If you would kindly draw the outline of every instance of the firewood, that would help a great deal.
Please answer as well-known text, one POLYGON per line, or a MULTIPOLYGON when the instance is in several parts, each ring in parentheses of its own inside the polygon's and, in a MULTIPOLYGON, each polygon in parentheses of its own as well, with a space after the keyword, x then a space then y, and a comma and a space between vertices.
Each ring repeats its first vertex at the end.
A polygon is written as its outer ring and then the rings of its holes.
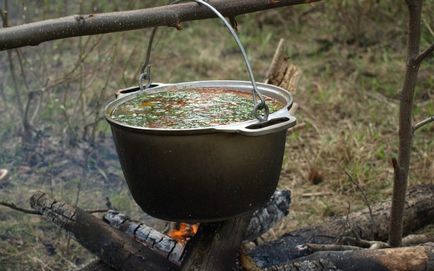
MULTIPOLYGON (((104 215, 104 220, 113 227, 123 232, 137 240, 176 264, 180 264, 184 255, 184 244, 177 242, 168 236, 146 225, 146 221, 140 222, 132 220, 127 216, 116 211, 111 210, 104 215)), ((243 239, 249 241, 257 238, 271 228, 285 217, 288 213, 291 197, 290 191, 286 190, 277 190, 273 195, 267 205, 260 209, 254 212, 250 220, 249 225, 243 239)))
MULTIPOLYGON (((255 248, 250 251, 243 257, 254 263, 259 268, 264 268, 273 265, 280 265, 288 262, 296 258, 306 256, 308 253, 304 250, 298 249, 298 246, 306 243, 329 244, 335 243, 340 240, 344 236, 351 236, 366 240, 371 240, 386 241, 388 237, 388 226, 390 215, 390 200, 371 207, 373 216, 371 219, 368 209, 351 213, 346 216, 334 218, 319 224, 298 229, 288 233, 279 239, 262 245, 255 248), (374 223, 372 226, 372 219, 374 223)), ((404 233, 408 234, 434 222, 434 217, 433 213, 434 207, 434 185, 420 185, 409 189, 404 215, 404 233)))
POLYGON ((143 223, 132 220, 126 215, 111 210, 104 215, 104 219, 108 224, 140 242, 154 251, 162 255, 173 263, 180 265, 182 259, 185 246, 181 243, 179 243, 168 236, 148 226, 143 223))
POLYGON ((45 193, 41 192, 34 193, 30 200, 31 207, 49 220, 63 229, 72 233, 79 243, 97 256, 108 265, 117 270, 131 271, 156 270, 178 270, 177 266, 171 263, 164 258, 123 233, 111 227, 96 217, 77 207, 73 207, 61 201, 57 201, 48 197, 45 193))
POLYGON ((205 270, 220 271, 226 271, 230 270, 234 267, 237 254, 239 250, 245 232, 249 223, 251 214, 246 214, 246 215, 220 222, 214 223, 202 223, 198 232, 186 246, 186 255, 181 270, 186 271, 201 271, 205 270))
POLYGON ((301 76, 301 70, 290 62, 286 52, 285 40, 281 39, 277 47, 270 66, 267 73, 265 83, 275 85, 283 88, 288 90, 292 93, 296 93, 298 83, 301 76))
POLYGON ((334 270, 357 271, 423 271, 434 270, 434 243, 428 243, 423 246, 394 248, 370 250, 372 249, 340 251, 324 251, 314 253, 308 256, 296 259, 286 264, 271 267, 263 269, 246 269, 249 270, 279 271, 293 271, 297 270, 324 271, 334 270))
POLYGON ((244 241, 251 241, 256 239, 269 230, 284 218, 289 212, 289 208, 291 201, 291 194, 289 190, 276 190, 267 205, 260 209, 256 210, 253 214, 246 232, 244 236, 244 241))

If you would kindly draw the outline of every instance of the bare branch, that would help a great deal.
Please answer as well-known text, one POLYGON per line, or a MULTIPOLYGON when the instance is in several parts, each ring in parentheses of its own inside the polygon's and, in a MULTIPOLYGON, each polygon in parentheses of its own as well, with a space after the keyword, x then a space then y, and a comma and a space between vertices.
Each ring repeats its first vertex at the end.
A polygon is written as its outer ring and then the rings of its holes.
POLYGON ((22 212, 28 214, 39 215, 41 214, 37 211, 27 209, 23 208, 17 206, 13 203, 8 202, 0 201, 0 205, 10 208, 14 210, 22 212))
MULTIPOLYGON (((181 22, 211 18, 215 17, 214 13, 206 8, 193 3, 184 3, 180 4, 144 9, 127 11, 82 15, 77 15, 42 21, 1 29, 0 30, 0 50, 4 50, 31 45, 37 45, 46 41, 78 36, 93 35, 105 33, 124 31, 159 26, 168 26, 175 27, 179 26, 181 22)), ((221 1, 213 0, 209 2, 225 16, 230 17, 253 12, 275 8, 319 1, 321 0, 282 0, 278 1, 260 0, 247 0, 243 1, 233 0, 221 1)))
POLYGON ((413 130, 413 134, 417 129, 421 128, 426 125, 434 121, 434 115, 432 116, 427 118, 419 122, 415 125, 414 124, 413 130))
POLYGON ((417 65, 420 65, 422 61, 428 57, 429 57, 433 54, 434 50, 434 42, 433 44, 417 56, 415 60, 414 60, 417 65))

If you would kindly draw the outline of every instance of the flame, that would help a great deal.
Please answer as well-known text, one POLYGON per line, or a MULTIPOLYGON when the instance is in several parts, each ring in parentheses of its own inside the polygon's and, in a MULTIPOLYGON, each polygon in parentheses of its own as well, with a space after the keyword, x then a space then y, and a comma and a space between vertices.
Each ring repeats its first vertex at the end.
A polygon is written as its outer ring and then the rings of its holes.
POLYGON ((169 231, 167 235, 178 242, 186 244, 185 243, 198 232, 199 224, 194 224, 180 223, 178 229, 174 229, 169 231))

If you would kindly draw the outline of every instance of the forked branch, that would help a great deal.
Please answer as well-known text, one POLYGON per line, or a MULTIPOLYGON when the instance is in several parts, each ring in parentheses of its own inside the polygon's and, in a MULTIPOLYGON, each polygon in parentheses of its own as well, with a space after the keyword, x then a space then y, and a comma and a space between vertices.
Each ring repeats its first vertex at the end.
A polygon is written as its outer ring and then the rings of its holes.
POLYGON ((415 58, 415 63, 418 65, 420 65, 424 59, 428 58, 429 57, 433 54, 434 50, 434 43, 424 51, 418 55, 416 59, 415 58))

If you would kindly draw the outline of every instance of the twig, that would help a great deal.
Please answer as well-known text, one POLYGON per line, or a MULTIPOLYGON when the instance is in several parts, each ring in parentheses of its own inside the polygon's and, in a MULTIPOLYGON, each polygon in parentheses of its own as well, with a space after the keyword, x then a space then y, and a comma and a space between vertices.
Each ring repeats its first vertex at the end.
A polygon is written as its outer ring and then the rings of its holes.
POLYGON ((434 37, 434 31, 429 24, 425 18, 423 18, 423 22, 426 27, 432 36, 434 37))
POLYGON ((343 244, 360 247, 362 248, 377 249, 383 248, 387 248, 391 247, 386 243, 381 241, 373 241, 356 238, 348 236, 345 236, 340 239, 338 244, 343 244))
POLYGON ((322 251, 337 251, 356 250, 362 250, 363 248, 356 246, 345 245, 329 244, 320 244, 308 243, 304 245, 313 252, 322 251))
POLYGON ((41 214, 37 211, 27 209, 23 208, 17 206, 13 203, 8 202, 0 201, 0 205, 16 210, 24 213, 36 215, 40 215, 41 214))
MULTIPOLYGON (((23 208, 18 206, 14 203, 10 202, 0 201, 0 205, 10 208, 14 210, 29 214, 38 215, 40 215, 40 212, 28 209, 23 208)), ((86 212, 91 214, 96 213, 104 213, 108 211, 110 209, 88 209, 90 210, 85 210, 86 212)))
POLYGON ((417 129, 421 128, 429 123, 434 121, 434 115, 432 116, 427 118, 419 122, 415 125, 414 124, 413 130, 413 134, 417 129))
POLYGON ((7 177, 8 171, 7 169, 6 169, 0 169, 0 181, 4 179, 5 179, 6 175, 7 177))
POLYGON ((109 211, 109 209, 93 209, 88 210, 84 210, 87 212, 91 214, 96 213, 104 213, 109 211))
MULTIPOLYGON (((370 218, 371 222, 371 236, 373 232, 375 225, 375 221, 370 203, 369 202, 366 192, 362 189, 358 183, 359 182, 355 182, 354 180, 347 170, 344 170, 345 173, 348 177, 350 182, 357 187, 357 188, 361 193, 364 201, 369 211, 370 218)), ((373 236, 370 237, 373 238, 373 236)))
POLYGON ((433 44, 417 56, 414 61, 415 64, 420 65, 422 61, 428 57, 433 54, 434 50, 434 42, 433 44))
POLYGON ((302 197, 305 198, 313 197, 324 196, 332 195, 332 193, 330 192, 314 192, 310 193, 306 193, 302 194, 302 197))

